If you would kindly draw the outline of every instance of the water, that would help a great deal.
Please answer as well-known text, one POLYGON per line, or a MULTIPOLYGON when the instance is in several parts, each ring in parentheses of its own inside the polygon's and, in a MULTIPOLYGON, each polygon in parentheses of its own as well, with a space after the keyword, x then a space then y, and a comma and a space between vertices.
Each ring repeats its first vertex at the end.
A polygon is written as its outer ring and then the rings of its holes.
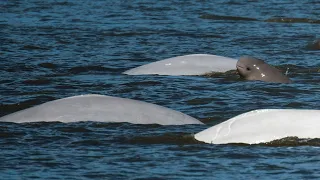
POLYGON ((260 108, 286 108, 319 109, 320 95, 319 51, 307 49, 307 45, 319 37, 320 27, 320 3, 316 1, 251 1, 243 2, 230 0, 210 1, 170 1, 154 2, 138 0, 133 2, 121 1, 16 1, 1 0, 0 5, 0 44, 0 116, 4 115, 51 100, 80 94, 95 93, 136 99, 161 105, 183 112, 205 122, 207 126, 195 125, 180 126, 136 125, 125 123, 106 123, 84 122, 67 124, 59 123, 32 123, 26 124, 0 123, 0 169, 1 179, 219 179, 320 179, 320 166, 319 143, 292 145, 210 145, 197 142, 192 138, 192 134, 244 112, 260 108), (292 84, 277 84, 240 80, 236 74, 217 75, 212 77, 192 76, 128 76, 120 74, 125 70, 154 61, 194 53, 207 53, 236 58, 242 55, 251 55, 263 59, 285 71, 289 67, 289 77, 295 82, 292 84))

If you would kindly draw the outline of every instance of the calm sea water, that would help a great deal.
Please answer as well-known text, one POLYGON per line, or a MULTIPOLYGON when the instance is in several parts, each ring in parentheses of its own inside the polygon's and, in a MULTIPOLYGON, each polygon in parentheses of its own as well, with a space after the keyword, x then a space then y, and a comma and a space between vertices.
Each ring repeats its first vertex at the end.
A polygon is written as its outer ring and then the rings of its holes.
POLYGON ((127 123, 106 123, 84 122, 66 124, 62 123, 32 123, 26 124, 0 123, 0 179, 212 179, 320 179, 320 143, 291 145, 211 145, 199 143, 192 138, 192 134, 246 111, 261 108, 286 108, 319 109, 320 101, 320 51, 307 49, 307 45, 319 37, 320 29, 320 2, 315 0, 297 1, 237 1, 233 0, 201 1, 98 1, 71 0, 67 1, 50 0, 46 1, 34 0, 0 0, 0 74, 0 116, 4 115, 51 100, 80 94, 95 93, 136 99, 161 105, 177 110, 202 120, 206 125, 167 126, 153 125, 135 125, 127 123), (284 70, 288 68, 293 84, 276 84, 241 80, 234 74, 218 75, 213 77, 191 76, 129 76, 120 74, 125 70, 161 59, 195 53, 207 53, 237 58, 242 55, 250 55, 258 57, 284 70))

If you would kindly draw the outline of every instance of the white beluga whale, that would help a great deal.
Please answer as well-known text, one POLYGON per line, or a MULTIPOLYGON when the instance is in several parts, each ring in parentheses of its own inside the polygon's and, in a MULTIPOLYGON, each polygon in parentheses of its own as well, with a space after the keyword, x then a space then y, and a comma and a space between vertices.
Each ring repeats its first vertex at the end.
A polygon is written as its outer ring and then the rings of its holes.
POLYGON ((123 98, 92 94, 82 95, 69 97, 48 102, 23 110, 1 117, 0 122, 13 122, 17 123, 34 122, 51 122, 56 121, 68 123, 69 122, 87 121, 110 122, 127 122, 135 124, 149 124, 172 125, 195 124, 203 124, 202 122, 194 118, 180 112, 161 106, 141 101, 123 98))
MULTIPOLYGON (((4 116, 0 118, 0 122, 12 122, 16 123, 39 122, 55 122, 57 121, 66 123, 84 121, 111 122, 126 122, 134 124, 149 124, 172 125, 203 124, 202 122, 192 117, 177 111, 172 110, 165 107, 141 101, 123 98, 92 94, 82 95, 69 97, 48 102, 4 116)), ((199 141, 212 144, 244 143, 249 144, 253 144, 264 143, 287 137, 310 138, 320 138, 320 110, 286 109, 260 109, 241 114, 221 123, 195 134, 194 138, 199 141)))
POLYGON ((253 144, 264 143, 283 138, 292 136, 300 138, 320 138, 320 110, 287 109, 260 109, 241 114, 219 124, 195 134, 195 139, 206 143, 217 144, 240 143, 253 144))
POLYGON ((203 75, 209 73, 215 72, 219 72, 223 73, 232 70, 236 70, 236 66, 237 60, 232 58, 220 56, 207 54, 193 54, 189 55, 179 56, 158 61, 137 67, 123 72, 123 74, 132 75, 142 75, 146 74, 165 75, 203 75))

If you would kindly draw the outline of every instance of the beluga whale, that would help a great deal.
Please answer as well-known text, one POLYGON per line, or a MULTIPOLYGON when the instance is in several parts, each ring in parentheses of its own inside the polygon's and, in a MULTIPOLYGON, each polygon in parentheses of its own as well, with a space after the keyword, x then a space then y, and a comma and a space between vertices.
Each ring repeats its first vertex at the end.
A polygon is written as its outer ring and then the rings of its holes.
POLYGON ((154 104, 136 100, 124 98, 109 96, 94 94, 88 94, 86 95, 82 95, 69 97, 48 102, 26 109, 1 117, 0 122, 12 122, 16 123, 37 122, 52 122, 57 121, 67 123, 72 122, 87 121, 110 122, 126 122, 134 124, 149 124, 172 125, 197 124, 203 124, 202 122, 192 117, 177 111, 161 106, 154 104))
MULTIPOLYGON (((204 125, 202 122, 192 117, 177 111, 169 109, 165 107, 137 100, 93 94, 74 96, 51 101, 4 116, 0 118, 0 122, 26 123, 39 122, 61 122, 65 123, 85 121, 108 122, 125 122, 135 124, 183 125, 194 124, 204 125)), ((199 132, 194 135, 195 139, 201 142, 213 144, 221 144, 240 143, 253 144, 266 143, 271 141, 293 136, 300 138, 320 138, 320 110, 290 109, 260 109, 241 114, 230 119, 199 132)))
POLYGON ((236 66, 237 60, 232 58, 220 56, 207 54, 191 54, 189 55, 179 56, 166 59, 154 62, 134 68, 123 72, 123 74, 132 75, 144 75, 148 74, 159 75, 203 75, 209 73, 215 72, 219 72, 223 73, 232 70, 236 70, 236 66))
POLYGON ((291 83, 292 81, 278 69, 266 63, 262 60, 254 57, 248 56, 241 56, 236 65, 237 69, 238 72, 240 76, 247 80, 255 80, 268 82, 279 83, 291 83))
POLYGON ((288 137, 309 138, 320 138, 320 110, 288 109, 258 109, 260 110, 255 110, 241 114, 221 123, 195 134, 195 139, 202 142, 213 144, 221 144, 238 143, 255 144, 264 143, 288 137))

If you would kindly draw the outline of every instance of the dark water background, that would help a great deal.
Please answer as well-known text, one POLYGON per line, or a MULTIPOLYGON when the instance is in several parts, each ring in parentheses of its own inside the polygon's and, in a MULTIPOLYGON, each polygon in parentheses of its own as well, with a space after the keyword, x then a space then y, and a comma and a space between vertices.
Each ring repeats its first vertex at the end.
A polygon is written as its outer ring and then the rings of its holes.
POLYGON ((65 124, 61 123, 32 123, 26 124, 0 123, 0 179, 257 179, 320 179, 320 147, 317 143, 310 145, 287 146, 211 145, 199 143, 192 138, 192 134, 246 111, 261 108, 286 108, 319 109, 320 99, 320 78, 319 51, 308 48, 309 44, 320 36, 320 2, 316 0, 296 1, 241 1, 229 0, 207 1, 99 1, 80 1, 0 0, 0 116, 4 115, 51 100, 80 94, 95 93, 136 99, 161 105, 183 112, 206 122, 206 126, 197 125, 175 126, 145 125, 135 125, 127 123, 105 123, 85 122, 65 124), (175 56, 195 53, 207 53, 237 58, 242 55, 251 55, 264 59, 269 63, 285 70, 289 67, 289 75, 294 84, 278 84, 243 81, 233 74, 217 75, 213 77, 189 76, 129 76, 120 74, 125 70, 154 61, 175 56))

